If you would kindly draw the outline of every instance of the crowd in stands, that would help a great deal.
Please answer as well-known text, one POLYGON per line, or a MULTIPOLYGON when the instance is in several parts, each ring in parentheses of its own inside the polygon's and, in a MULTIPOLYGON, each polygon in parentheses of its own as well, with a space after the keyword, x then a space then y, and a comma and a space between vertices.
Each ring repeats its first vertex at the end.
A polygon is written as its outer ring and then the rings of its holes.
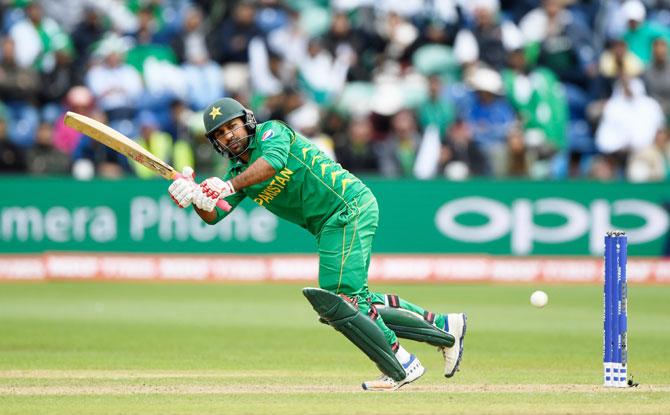
POLYGON ((62 124, 65 112, 71 110, 97 118, 130 137, 176 167, 193 166, 199 174, 223 173, 227 161, 214 152, 204 135, 201 109, 221 96, 235 97, 253 110, 259 120, 284 120, 354 173, 400 177, 464 179, 472 177, 654 181, 670 180, 670 140, 667 134, 670 116, 670 0, 236 0, 4 0, 0 8, 0 173, 42 175, 73 175, 78 178, 136 176, 150 178, 152 173, 62 124))

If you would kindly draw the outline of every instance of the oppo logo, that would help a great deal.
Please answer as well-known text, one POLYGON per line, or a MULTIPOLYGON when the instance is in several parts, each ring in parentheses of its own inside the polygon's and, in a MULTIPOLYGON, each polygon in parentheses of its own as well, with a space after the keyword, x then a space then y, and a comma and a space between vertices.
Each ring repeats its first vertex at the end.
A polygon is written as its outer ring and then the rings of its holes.
POLYGON ((615 227, 627 232, 630 244, 640 244, 655 240, 667 232, 669 224, 668 213, 659 206, 647 201, 636 199, 623 199, 612 201, 597 198, 587 206, 569 199, 559 198, 547 198, 535 200, 517 199, 509 206, 495 200, 479 197, 464 197, 447 203, 438 209, 435 220, 439 232, 452 239, 472 243, 482 243, 496 240, 511 233, 511 250, 513 254, 524 255, 532 253, 534 242, 553 244, 566 243, 577 239, 588 233, 590 253, 594 255, 602 254, 604 233, 613 228, 612 219, 623 215, 640 217, 644 223, 640 227, 629 229, 615 227), (556 215, 564 217, 566 222, 559 226, 547 227, 537 225, 534 220, 538 215, 556 215), (467 226, 457 222, 457 216, 472 213, 484 216, 488 220, 483 225, 467 226))

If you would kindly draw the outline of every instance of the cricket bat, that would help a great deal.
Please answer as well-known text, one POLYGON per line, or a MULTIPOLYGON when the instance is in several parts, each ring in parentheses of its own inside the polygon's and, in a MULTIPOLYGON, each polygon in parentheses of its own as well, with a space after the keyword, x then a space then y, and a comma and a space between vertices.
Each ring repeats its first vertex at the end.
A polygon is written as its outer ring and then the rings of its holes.
MULTIPOLYGON (((171 166, 126 136, 110 127, 98 121, 86 116, 70 111, 65 114, 64 124, 84 134, 146 167, 168 180, 172 180, 183 176, 171 166)), ((230 211, 232 206, 224 200, 218 200, 217 206, 226 211, 230 211)))

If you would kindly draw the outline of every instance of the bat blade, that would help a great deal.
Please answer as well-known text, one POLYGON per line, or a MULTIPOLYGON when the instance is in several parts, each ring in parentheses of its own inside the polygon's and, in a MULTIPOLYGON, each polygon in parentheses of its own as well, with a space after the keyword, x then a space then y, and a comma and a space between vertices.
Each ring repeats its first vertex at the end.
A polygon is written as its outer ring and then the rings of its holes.
POLYGON ((166 179, 173 179, 178 175, 175 169, 132 140, 121 133, 106 125, 94 119, 74 112, 68 111, 64 119, 65 125, 82 133, 109 147, 155 172, 166 179))
MULTIPOLYGON (((109 147, 155 172, 161 176, 169 180, 173 180, 181 176, 174 168, 142 147, 134 141, 112 128, 92 118, 68 110, 64 119, 65 125, 78 131, 109 147)), ((224 200, 221 199, 217 201, 217 207, 229 212, 232 208, 230 204, 224 200)))

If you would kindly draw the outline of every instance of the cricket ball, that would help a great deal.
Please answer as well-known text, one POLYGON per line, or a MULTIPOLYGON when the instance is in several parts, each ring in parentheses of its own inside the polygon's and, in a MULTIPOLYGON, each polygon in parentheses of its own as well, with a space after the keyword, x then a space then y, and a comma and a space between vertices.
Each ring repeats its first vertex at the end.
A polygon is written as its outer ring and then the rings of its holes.
POLYGON ((548 296, 544 291, 538 290, 532 293, 530 297, 530 301, 533 306, 540 308, 544 307, 548 302, 548 296))

